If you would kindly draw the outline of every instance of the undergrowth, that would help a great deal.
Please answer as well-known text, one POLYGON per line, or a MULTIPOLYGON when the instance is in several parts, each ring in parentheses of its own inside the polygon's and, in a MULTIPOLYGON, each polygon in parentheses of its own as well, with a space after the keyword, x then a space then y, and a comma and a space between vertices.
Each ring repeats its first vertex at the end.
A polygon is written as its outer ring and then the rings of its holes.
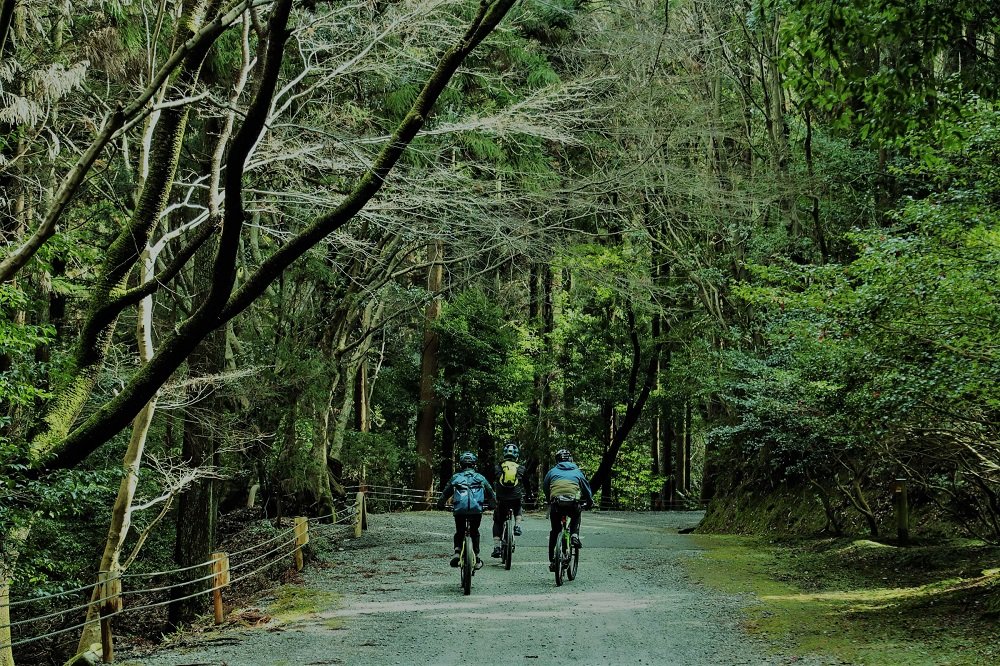
POLYGON ((785 649, 834 655, 852 664, 902 665, 998 663, 1000 656, 996 630, 1000 593, 1000 548, 971 540, 935 541, 900 547, 873 541, 842 538, 768 541, 755 537, 701 534, 695 537, 707 552, 687 562, 692 577, 706 585, 732 592, 753 594, 760 601, 747 613, 746 628, 785 649))

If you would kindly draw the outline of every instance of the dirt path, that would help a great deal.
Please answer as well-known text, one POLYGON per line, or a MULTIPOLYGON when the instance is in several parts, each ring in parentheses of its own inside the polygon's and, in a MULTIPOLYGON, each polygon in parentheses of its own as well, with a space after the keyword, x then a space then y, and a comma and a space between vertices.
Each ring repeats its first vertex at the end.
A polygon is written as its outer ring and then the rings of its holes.
MULTIPOLYGON (((584 546, 578 578, 557 589, 547 567, 546 541, 548 526, 545 516, 528 516, 510 572, 486 556, 487 566, 474 577, 472 596, 461 595, 457 571, 446 565, 451 543, 451 517, 446 513, 372 515, 370 532, 322 556, 327 565, 307 567, 305 598, 314 590, 338 592, 337 598, 300 617, 267 628, 224 632, 223 640, 201 646, 163 651, 151 656, 126 658, 125 663, 149 666, 215 665, 244 666, 318 666, 328 664, 669 664, 686 665, 773 664, 838 664, 818 656, 782 655, 740 632, 738 625, 745 598, 722 595, 690 583, 678 561, 697 552, 690 538, 677 533, 678 528, 696 525, 700 513, 592 513, 584 515, 584 546)), ((489 555, 490 538, 483 538, 483 555, 489 555)), ((484 535, 491 518, 484 520, 484 535)))

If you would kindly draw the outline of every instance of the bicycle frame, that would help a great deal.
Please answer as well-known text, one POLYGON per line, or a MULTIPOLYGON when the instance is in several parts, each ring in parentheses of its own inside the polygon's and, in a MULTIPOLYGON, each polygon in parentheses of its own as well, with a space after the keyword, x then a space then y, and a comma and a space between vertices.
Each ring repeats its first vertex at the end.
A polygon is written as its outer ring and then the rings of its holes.
POLYGON ((575 579, 579 562, 579 548, 572 544, 569 516, 563 514, 561 517, 562 531, 556 545, 555 559, 556 563, 555 577, 557 587, 562 585, 564 574, 567 580, 575 579))
POLYGON ((511 568, 512 560, 512 556, 516 546, 514 532, 515 518, 513 510, 508 508, 508 513, 504 525, 503 532, 501 538, 501 554, 503 567, 508 570, 511 568))

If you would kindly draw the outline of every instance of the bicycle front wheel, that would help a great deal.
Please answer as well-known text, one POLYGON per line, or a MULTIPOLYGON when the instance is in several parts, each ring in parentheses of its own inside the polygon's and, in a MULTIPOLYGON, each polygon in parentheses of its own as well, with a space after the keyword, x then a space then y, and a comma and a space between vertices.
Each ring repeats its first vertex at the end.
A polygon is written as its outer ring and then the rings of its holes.
POLYGON ((567 578, 572 581, 576 578, 579 562, 580 548, 573 546, 572 548, 572 552, 569 556, 567 571, 567 578))
POLYGON ((464 544, 461 568, 461 584, 464 595, 471 595, 471 583, 473 572, 473 568, 475 565, 475 555, 473 550, 471 538, 466 537, 464 544))

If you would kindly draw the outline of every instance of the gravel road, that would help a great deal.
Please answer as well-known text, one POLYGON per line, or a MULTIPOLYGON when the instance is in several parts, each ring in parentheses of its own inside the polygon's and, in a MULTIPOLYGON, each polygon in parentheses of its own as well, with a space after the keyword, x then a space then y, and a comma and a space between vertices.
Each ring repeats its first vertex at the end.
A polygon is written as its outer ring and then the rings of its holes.
POLYGON ((547 519, 542 515, 527 516, 510 571, 488 557, 491 540, 486 536, 491 517, 484 518, 483 554, 488 564, 474 576, 471 597, 460 594, 458 570, 448 567, 453 523, 449 513, 421 513, 371 515, 368 533, 328 549, 317 543, 325 564, 305 568, 305 587, 338 593, 339 597, 304 617, 255 629, 230 629, 199 645, 197 639, 147 656, 123 655, 124 663, 148 666, 317 666, 337 664, 602 664, 751 665, 839 663, 821 657, 783 654, 739 631, 740 611, 753 600, 717 593, 687 580, 679 561, 698 552, 692 540, 677 530, 698 523, 700 513, 585 513, 579 577, 557 588, 547 568, 547 519))

